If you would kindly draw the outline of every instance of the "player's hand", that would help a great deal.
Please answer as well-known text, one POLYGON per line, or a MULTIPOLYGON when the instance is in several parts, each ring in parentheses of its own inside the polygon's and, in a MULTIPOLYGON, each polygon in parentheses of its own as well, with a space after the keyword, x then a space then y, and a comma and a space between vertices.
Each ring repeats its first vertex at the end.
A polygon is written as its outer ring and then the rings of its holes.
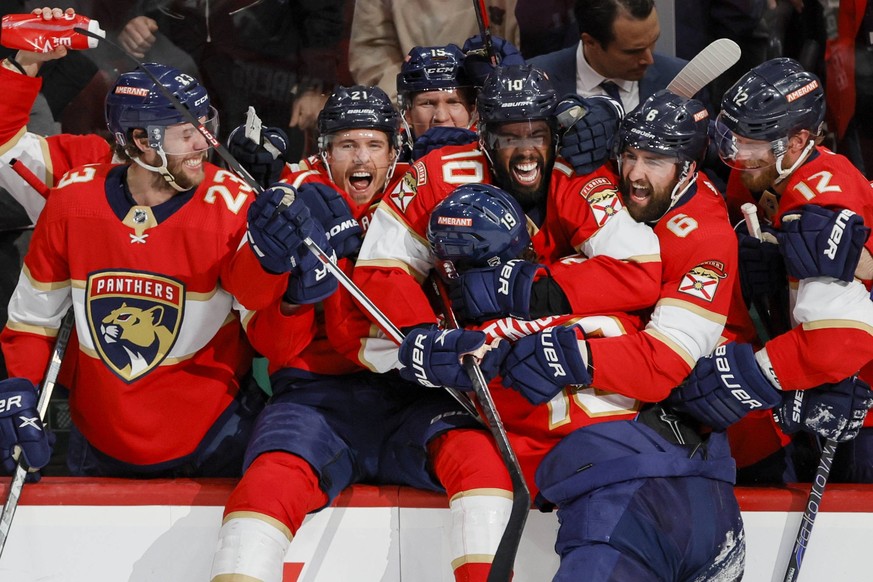
POLYGON ((158 30, 158 25, 156 21, 146 16, 136 16, 127 23, 118 35, 118 44, 128 53, 132 56, 138 59, 142 59, 151 48, 157 40, 155 34, 158 30))
POLYGON ((517 390, 529 401, 535 405, 548 402, 567 385, 589 385, 592 381, 586 361, 588 353, 583 357, 582 346, 579 341, 584 339, 584 333, 578 325, 570 327, 555 327, 522 338, 516 341, 501 366, 502 382, 504 386, 517 390))
POLYGON ((769 296, 786 287, 787 281, 785 263, 775 238, 776 230, 766 226, 762 227, 764 234, 764 240, 760 240, 748 234, 744 223, 740 223, 736 229, 738 240, 738 266, 741 288, 744 300, 749 304, 757 298, 769 296))
POLYGON ((272 184, 278 181, 287 161, 289 139, 283 130, 275 127, 267 127, 262 130, 260 143, 256 143, 245 136, 245 125, 240 125, 232 131, 227 140, 227 148, 230 153, 249 173, 263 188, 267 188, 272 184))
POLYGON ((870 231, 864 224, 861 216, 848 209, 833 210, 812 204, 800 207, 799 212, 791 212, 782 217, 782 225, 777 237, 789 274, 798 279, 823 276, 831 277, 847 282, 853 281, 856 269, 870 231))
POLYGON ((547 274, 548 270, 542 265, 518 259, 493 267, 470 269, 462 273, 453 283, 450 293, 453 308, 459 319, 466 321, 480 321, 501 317, 510 316, 522 319, 530 319, 530 310, 532 287, 537 276, 547 274))
POLYGON ((306 204, 300 200, 295 189, 288 184, 278 183, 262 193, 249 207, 247 236, 249 244, 264 269, 274 274, 292 272, 299 276, 305 272, 318 267, 321 263, 308 249, 304 243, 305 238, 310 238, 328 255, 333 254, 333 249, 329 244, 323 229, 311 216, 306 204), (287 203, 288 197, 293 197, 293 202, 287 203))
POLYGON ((53 440, 40 419, 37 409, 38 397, 36 388, 29 380, 21 378, 11 378, 0 381, 0 465, 5 473, 13 472, 19 459, 29 471, 37 471, 49 463, 51 456, 53 440))
POLYGON ((485 346, 486 335, 480 331, 425 329, 412 329, 400 346, 399 359, 401 366, 400 375, 405 379, 427 387, 444 386, 468 391, 472 389, 472 382, 462 366, 461 358, 470 353, 476 357, 486 381, 490 381, 497 373, 501 362, 510 348, 506 341, 498 341, 491 345, 485 346))
MULTIPOLYGON (((36 76, 43 63, 65 57, 69 50, 61 44, 50 51, 46 52, 39 52, 20 50, 15 54, 15 59, 25 70, 27 75, 32 76, 36 76)), ((46 22, 63 18, 66 16, 75 16, 75 11, 72 7, 65 10, 59 8, 44 7, 32 10, 31 14, 41 16, 46 22)))
POLYGON ((478 138, 477 134, 469 129, 463 128, 443 126, 434 126, 429 129, 421 136, 416 139, 413 146, 412 159, 416 160, 422 157, 431 151, 449 145, 464 145, 475 142, 478 138))
POLYGON ((684 412, 716 430, 723 430, 756 409, 770 409, 782 403, 782 393, 774 387, 759 368, 751 345, 731 342, 720 346, 710 355, 700 359, 684 383, 672 391, 666 402, 679 411, 684 412))
POLYGON ((312 182, 302 184, 298 189, 298 196, 307 206, 313 218, 321 224, 327 236, 328 241, 339 257, 349 257, 357 255, 362 243, 363 230, 340 193, 330 186, 319 183, 312 182))
MULTIPOLYGON (((486 51, 481 35, 474 35, 466 40, 461 50, 465 54, 464 67, 467 74, 473 81, 474 85, 480 87, 484 85, 484 81, 494 68, 486 51)), ((491 36, 492 46, 498 61, 498 66, 524 65, 525 61, 517 47, 509 41, 497 36, 491 36)))
POLYGON ((772 410, 774 418, 786 434, 792 434, 802 430, 828 439, 843 442, 854 439, 862 427, 868 411, 873 404, 873 392, 868 384, 856 377, 852 377, 835 384, 827 384, 811 389, 784 392, 782 403, 772 410))
POLYGON ((590 174, 608 160, 612 154, 620 123, 624 113, 622 105, 606 96, 595 96, 584 98, 577 95, 567 95, 558 104, 555 109, 560 137, 559 154, 572 165, 578 175, 590 174))

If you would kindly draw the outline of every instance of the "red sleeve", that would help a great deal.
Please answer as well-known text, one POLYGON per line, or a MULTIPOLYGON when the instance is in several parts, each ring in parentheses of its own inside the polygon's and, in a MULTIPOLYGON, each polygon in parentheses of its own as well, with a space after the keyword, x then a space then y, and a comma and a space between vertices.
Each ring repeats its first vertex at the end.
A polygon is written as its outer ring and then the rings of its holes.
POLYGON ((30 77, 0 66, 0 84, 3 88, 3 97, 0 101, 0 153, 5 152, 9 145, 27 124, 32 106, 41 88, 42 82, 41 77, 30 77))
POLYGON ((247 241, 240 246, 232 258, 228 269, 222 279, 222 283, 226 290, 234 296, 246 309, 253 310, 264 309, 282 297, 288 285, 288 274, 271 274, 264 270, 247 241))
POLYGON ((313 305, 297 306, 295 311, 288 315, 282 313, 281 302, 277 300, 264 309, 255 312, 246 323, 246 331, 252 347, 270 362, 271 370, 283 367, 297 357, 310 343, 314 339, 316 330, 315 309, 313 305))
POLYGON ((799 325, 788 332, 769 341, 766 345, 767 353, 783 390, 807 389, 826 383, 837 382, 857 373, 873 359, 873 340, 869 331, 855 328, 835 328, 811 329, 804 325, 799 325))

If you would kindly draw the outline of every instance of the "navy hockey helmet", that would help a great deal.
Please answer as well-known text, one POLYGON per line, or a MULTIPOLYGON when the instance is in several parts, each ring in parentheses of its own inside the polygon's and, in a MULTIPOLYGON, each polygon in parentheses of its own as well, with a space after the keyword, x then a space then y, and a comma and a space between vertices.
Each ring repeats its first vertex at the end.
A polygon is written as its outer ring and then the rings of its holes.
POLYGON ((819 132, 825 113, 825 102, 823 89, 818 76, 804 70, 796 60, 788 58, 776 58, 760 64, 744 75, 724 94, 718 121, 731 131, 745 138, 763 141, 772 141, 786 137, 799 130, 806 129, 815 134, 819 132))
POLYGON ((373 129, 385 132, 389 137, 389 141, 393 144, 400 125, 399 115, 385 92, 377 86, 354 85, 349 87, 338 86, 328 99, 318 116, 317 125, 321 142, 325 137, 340 131, 354 129, 373 129))
POLYGON ((450 44, 445 46, 417 46, 410 50, 397 76, 397 89, 403 107, 409 107, 408 99, 413 94, 426 91, 445 90, 461 88, 471 88, 473 85, 464 68, 464 54, 456 45, 450 44))
POLYGON ((431 214, 427 230, 427 238, 437 259, 437 265, 444 277, 453 278, 456 273, 469 268, 495 266, 521 257, 530 246, 530 237, 527 228, 527 219, 518 202, 511 196, 496 186, 475 183, 458 186, 450 195, 435 206, 431 214))
MULTIPOLYGON (((128 146, 130 130, 141 128, 147 130, 151 147, 160 146, 164 127, 189 122, 156 87, 151 77, 142 70, 138 69, 120 75, 105 98, 105 114, 107 126, 120 146, 128 146)), ((141 66, 146 69, 177 99, 198 119, 215 117, 206 89, 193 77, 182 72, 175 68, 155 63, 148 63, 141 66)))
POLYGON ((557 95, 551 83, 544 73, 529 65, 513 65, 504 67, 497 67, 487 78, 477 98, 477 108, 481 125, 508 122, 535 120, 544 120, 553 121, 555 107, 558 101, 557 95))
POLYGON ((619 131, 619 153, 630 147, 676 158, 680 161, 689 162, 700 162, 704 157, 708 144, 708 125, 709 115, 704 105, 696 99, 686 99, 666 90, 660 90, 648 98, 622 120, 619 131))

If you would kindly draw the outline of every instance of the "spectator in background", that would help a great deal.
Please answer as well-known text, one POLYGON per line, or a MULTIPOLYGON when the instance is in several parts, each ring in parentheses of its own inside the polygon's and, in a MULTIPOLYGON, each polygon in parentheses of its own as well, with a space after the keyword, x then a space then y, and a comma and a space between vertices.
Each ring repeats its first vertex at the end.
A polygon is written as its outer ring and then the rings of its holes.
POLYGON ((577 25, 573 13, 574 0, 518 0, 515 11, 516 20, 519 24, 520 40, 520 51, 526 59, 576 45, 578 41, 577 25))
MULTIPOLYGON (((378 85, 394 101, 397 94, 396 79, 406 55, 414 46, 433 46, 453 43, 462 46, 465 40, 479 32, 474 6, 467 0, 456 0, 437 2, 430 0, 403 1, 377 0, 356 0, 349 49, 349 64, 352 75, 356 83, 366 85, 378 85)), ((518 25, 515 19, 516 0, 491 0, 487 3, 492 35, 502 37, 518 47, 520 41, 518 25)))
MULTIPOLYGON (((243 123, 247 107, 253 105, 267 126, 289 127, 296 105, 298 117, 303 106, 312 118, 322 102, 309 106, 308 99, 337 83, 340 58, 339 49, 343 33, 344 0, 308 1, 262 0, 218 0, 212 4, 182 0, 140 0, 129 13, 129 18, 118 33, 119 44, 135 58, 153 60, 152 50, 169 50, 168 44, 161 40, 162 36, 191 57, 221 116, 220 128, 233 128, 243 123), (295 101, 296 96, 308 98, 295 101)), ((298 160, 303 151, 302 134, 291 135, 298 160)), ((308 119, 296 122, 307 125, 308 119)))
POLYGON ((654 46, 660 35, 660 24, 653 0, 577 0, 574 9, 580 39, 577 45, 531 59, 530 64, 546 72, 559 95, 575 93, 581 96, 606 95, 621 102, 626 112, 630 111, 654 92, 665 87, 684 65, 686 61, 654 52, 654 46))

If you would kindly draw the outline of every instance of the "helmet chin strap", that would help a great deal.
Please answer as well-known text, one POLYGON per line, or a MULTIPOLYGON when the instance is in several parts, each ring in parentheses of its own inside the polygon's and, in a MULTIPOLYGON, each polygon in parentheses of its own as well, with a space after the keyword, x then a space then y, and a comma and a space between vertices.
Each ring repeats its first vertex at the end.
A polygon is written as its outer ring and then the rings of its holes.
POLYGON ((802 163, 806 161, 815 145, 814 139, 809 139, 804 149, 794 163, 787 169, 783 169, 782 164, 787 149, 780 154, 776 155, 776 167, 778 175, 774 183, 774 186, 786 180, 802 163))
POLYGON ((187 188, 181 187, 176 181, 175 177, 168 171, 167 162, 167 157, 161 146, 155 149, 155 150, 161 160, 161 166, 155 166, 147 164, 141 160, 140 156, 133 157, 132 160, 137 164, 147 170, 152 172, 159 173, 172 188, 178 192, 183 192, 187 190, 187 188))

